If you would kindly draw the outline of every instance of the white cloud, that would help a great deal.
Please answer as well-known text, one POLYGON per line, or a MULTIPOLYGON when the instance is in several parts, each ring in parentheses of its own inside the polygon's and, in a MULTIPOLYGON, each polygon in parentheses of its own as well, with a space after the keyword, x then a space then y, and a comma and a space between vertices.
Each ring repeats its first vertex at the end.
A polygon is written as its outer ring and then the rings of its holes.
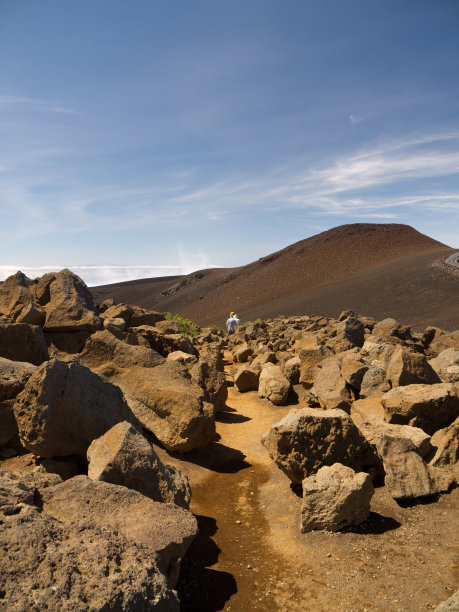
POLYGON ((0 95, 0 106, 23 106, 36 107, 36 108, 44 111, 69 114, 76 114, 77 112, 75 109, 61 105, 61 104, 44 100, 36 99, 28 97, 4 95, 0 95))
POLYGON ((83 279, 88 286, 93 286, 113 283, 146 278, 153 278, 167 276, 185 275, 201 269, 220 267, 209 263, 209 258, 203 253, 192 254, 179 247, 179 255, 180 263, 176 265, 130 265, 126 266, 120 265, 45 265, 41 266, 19 265, 0 265, 0 282, 20 270, 27 276, 32 279, 39 277, 49 272, 55 272, 64 268, 68 268, 83 279))

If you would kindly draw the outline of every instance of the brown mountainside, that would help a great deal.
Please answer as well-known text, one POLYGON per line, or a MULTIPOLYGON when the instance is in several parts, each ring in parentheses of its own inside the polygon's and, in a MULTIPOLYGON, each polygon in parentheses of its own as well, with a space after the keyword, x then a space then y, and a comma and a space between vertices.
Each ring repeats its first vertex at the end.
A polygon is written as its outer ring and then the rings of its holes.
POLYGON ((237 268, 203 270, 186 276, 166 279, 148 279, 92 288, 95 297, 100 300, 110 297, 118 301, 128 302, 189 317, 202 325, 213 323, 222 324, 230 310, 236 310, 242 319, 254 319, 258 316, 271 317, 281 314, 319 314, 335 316, 343 309, 350 307, 382 319, 393 311, 394 299, 397 303, 396 314, 404 322, 415 324, 442 324, 447 328, 459 324, 459 315, 455 314, 458 295, 458 278, 431 266, 434 261, 443 259, 452 251, 449 247, 422 234, 410 226, 399 224, 357 224, 340 226, 298 242, 248 265, 237 268), (432 308, 432 300, 437 301, 448 310, 446 316, 441 317, 438 307, 432 308), (417 282, 409 282, 414 276, 417 282))

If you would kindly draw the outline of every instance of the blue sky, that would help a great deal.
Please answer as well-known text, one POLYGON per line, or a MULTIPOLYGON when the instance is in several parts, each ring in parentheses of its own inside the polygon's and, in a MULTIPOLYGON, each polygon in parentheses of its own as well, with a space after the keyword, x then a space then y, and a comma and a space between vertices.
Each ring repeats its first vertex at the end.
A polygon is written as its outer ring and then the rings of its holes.
POLYGON ((71 267, 90 284, 185 272, 204 267, 242 265, 316 233, 347 222, 401 222, 459 249, 459 2, 455 0, 180 0, 107 0, 67 2, 60 0, 0 0, 0 280, 19 267, 33 277, 53 268, 71 267))

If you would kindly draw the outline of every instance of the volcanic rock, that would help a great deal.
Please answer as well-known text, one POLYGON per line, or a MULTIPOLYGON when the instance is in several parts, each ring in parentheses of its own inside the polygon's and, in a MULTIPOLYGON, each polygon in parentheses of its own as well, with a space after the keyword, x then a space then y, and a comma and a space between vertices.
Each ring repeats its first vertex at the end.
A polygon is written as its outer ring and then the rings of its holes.
POLYGON ((436 431, 449 425, 459 416, 459 398, 454 385, 445 383, 429 385, 409 385, 392 389, 383 395, 381 400, 385 413, 385 420, 390 423, 403 424, 419 427, 431 435, 436 431))
POLYGON ((42 329, 40 327, 21 323, 15 323, 9 324, 0 324, 0 356, 15 361, 28 362, 38 366, 49 358, 48 351, 42 329))
POLYGON ((23 389, 27 381, 36 369, 36 366, 26 362, 13 361, 0 357, 0 446, 5 444, 14 437, 17 432, 17 427, 13 409, 14 402, 16 397, 23 389))
POLYGON ((66 526, 77 521, 92 525, 114 529, 127 538, 131 539, 139 546, 149 548, 150 554, 157 555, 160 569, 166 575, 171 586, 175 586, 178 578, 181 561, 197 532, 197 523, 193 515, 186 510, 171 504, 166 504, 153 501, 138 492, 128 488, 101 481, 94 481, 84 476, 77 476, 56 486, 42 490, 43 511, 66 526))
POLYGON ((268 365, 261 372, 259 380, 258 393, 259 397, 268 399, 275 405, 284 405, 287 401, 288 396, 290 389, 290 383, 283 374, 280 366, 274 365, 268 365))
POLYGON ((55 275, 54 279, 49 283, 49 301, 46 305, 46 313, 45 330, 51 332, 95 331, 101 328, 101 321, 97 313, 90 291, 82 280, 68 269, 64 269, 55 275))
POLYGON ((18 396, 14 407, 14 411, 21 441, 25 448, 42 457, 77 455, 85 460, 87 448, 94 439, 99 437, 118 422, 127 421, 136 425, 138 423, 118 388, 105 381, 85 367, 76 363, 67 364, 58 360, 51 360, 39 366, 29 379, 23 390, 18 396))
POLYGON ((251 366, 241 365, 237 369, 233 377, 235 385, 239 392, 244 392, 254 390, 258 390, 259 380, 260 375, 258 371, 253 370, 251 366))
POLYGON ((370 475, 363 472, 357 473, 352 469, 337 462, 331 466, 325 466, 319 469, 317 473, 303 480, 303 500, 301 512, 301 532, 316 530, 338 531, 352 525, 359 525, 368 517, 370 509, 370 503, 374 490, 370 475))
POLYGON ((452 348, 443 351, 435 358, 431 359, 429 362, 430 366, 433 368, 440 378, 442 382, 459 382, 459 350, 452 348))
POLYGON ((373 465, 378 461, 365 439, 347 414, 341 410, 320 410, 312 408, 291 410, 286 416, 263 435, 261 440, 271 457, 282 471, 295 483, 300 484, 304 478, 314 473, 323 466, 341 463, 358 471, 367 466, 373 465))
POLYGON ((434 466, 454 466, 459 460, 459 417, 449 426, 443 429, 438 430, 431 438, 431 444, 436 450, 435 454, 430 464, 434 466))
POLYGON ((393 352, 387 367, 386 377, 393 387, 417 384, 433 384, 441 382, 439 377, 427 361, 426 357, 421 354, 407 350, 405 347, 397 346, 393 352))
POLYGON ((317 376, 314 381, 313 391, 319 401, 322 408, 327 409, 342 409, 349 413, 351 403, 353 398, 346 384, 346 380, 341 376, 339 360, 333 358, 329 358, 320 363, 320 369, 317 376))
POLYGON ((129 423, 123 422, 117 424, 102 436, 92 442, 88 449, 87 454, 89 464, 88 471, 89 478, 123 486, 133 489, 154 500, 160 502, 172 503, 184 508, 188 508, 191 497, 191 492, 187 477, 174 467, 163 464, 157 455, 152 446, 140 432, 129 423))

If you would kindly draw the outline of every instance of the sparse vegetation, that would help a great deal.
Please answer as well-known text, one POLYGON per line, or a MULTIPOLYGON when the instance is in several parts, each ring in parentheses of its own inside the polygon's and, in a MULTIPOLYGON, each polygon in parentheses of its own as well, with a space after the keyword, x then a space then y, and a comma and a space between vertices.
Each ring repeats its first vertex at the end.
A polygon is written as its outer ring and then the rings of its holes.
POLYGON ((166 320, 173 320, 179 322, 180 326, 180 333, 187 334, 194 337, 201 333, 201 328, 189 319, 182 317, 177 314, 173 315, 168 312, 164 313, 166 320))

